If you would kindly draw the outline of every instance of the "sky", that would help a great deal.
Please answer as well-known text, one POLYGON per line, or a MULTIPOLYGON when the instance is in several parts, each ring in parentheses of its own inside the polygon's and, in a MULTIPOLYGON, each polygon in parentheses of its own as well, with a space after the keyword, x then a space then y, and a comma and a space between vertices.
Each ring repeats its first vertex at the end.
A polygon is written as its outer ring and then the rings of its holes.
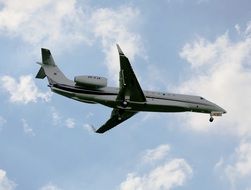
POLYGON ((102 189, 127 190, 158 190, 191 189, 251 190, 251 100, 251 2, 247 0, 162 0, 156 1, 146 0, 132 1, 98 0, 94 1, 86 0, 0 0, 0 114, 0 190, 78 190, 87 189, 91 190, 102 189), (68 78, 72 79, 78 75, 93 75, 107 77, 109 86, 118 86, 119 59, 116 47, 117 42, 129 59, 143 89, 197 95, 202 96, 227 110, 227 114, 215 119, 213 123, 208 123, 209 115, 190 113, 140 113, 103 135, 93 133, 90 129, 90 124, 99 127, 110 117, 111 109, 100 105, 85 104, 51 93, 46 80, 39 80, 34 78, 40 67, 35 62, 41 60, 41 47, 50 49, 56 63, 68 78))

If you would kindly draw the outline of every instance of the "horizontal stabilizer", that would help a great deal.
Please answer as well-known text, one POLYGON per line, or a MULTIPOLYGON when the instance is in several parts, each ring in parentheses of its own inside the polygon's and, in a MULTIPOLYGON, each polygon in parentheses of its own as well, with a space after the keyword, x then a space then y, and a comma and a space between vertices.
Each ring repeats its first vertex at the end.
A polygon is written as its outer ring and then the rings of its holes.
POLYGON ((40 69, 37 74, 35 78, 43 79, 47 76, 46 75, 44 71, 43 67, 40 67, 40 69))

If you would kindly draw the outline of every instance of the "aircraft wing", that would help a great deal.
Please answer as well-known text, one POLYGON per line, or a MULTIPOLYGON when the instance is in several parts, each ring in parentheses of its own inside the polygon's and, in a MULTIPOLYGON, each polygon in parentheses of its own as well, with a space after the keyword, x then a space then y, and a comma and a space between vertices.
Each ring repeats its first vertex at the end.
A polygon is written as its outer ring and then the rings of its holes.
POLYGON ((145 102, 146 100, 145 96, 135 75, 128 59, 124 54, 119 46, 120 45, 117 45, 118 53, 119 51, 120 63, 120 80, 119 78, 120 89, 119 93, 117 97, 117 101, 123 101, 128 100, 138 102, 145 102))
MULTIPOLYGON (((119 53, 120 61, 120 70, 119 87, 120 87, 118 95, 116 99, 117 101, 122 102, 129 100, 130 101, 141 102, 145 102, 146 100, 145 96, 135 75, 128 59, 124 54, 119 46, 120 45, 116 45, 119 53)), ((119 124, 128 119, 137 113, 138 112, 132 112, 125 109, 115 108, 114 108, 111 115, 110 119, 103 125, 98 129, 94 132, 99 133, 103 133, 118 125, 119 124)))
POLYGON ((111 115, 110 119, 103 125, 98 129, 94 132, 99 133, 103 133, 118 125, 119 124, 128 119, 137 113, 138 112, 130 112, 125 110, 114 108, 111 114, 111 115))

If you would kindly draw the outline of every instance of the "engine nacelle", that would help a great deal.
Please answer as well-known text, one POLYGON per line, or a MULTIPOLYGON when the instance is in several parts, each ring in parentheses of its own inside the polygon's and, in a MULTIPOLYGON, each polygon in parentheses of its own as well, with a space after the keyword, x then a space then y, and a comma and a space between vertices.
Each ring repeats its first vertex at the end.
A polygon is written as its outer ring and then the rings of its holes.
POLYGON ((107 78, 103 77, 95 76, 89 76, 86 75, 82 76, 78 76, 74 77, 74 82, 76 82, 76 85, 85 87, 90 88, 102 88, 107 86, 107 78))

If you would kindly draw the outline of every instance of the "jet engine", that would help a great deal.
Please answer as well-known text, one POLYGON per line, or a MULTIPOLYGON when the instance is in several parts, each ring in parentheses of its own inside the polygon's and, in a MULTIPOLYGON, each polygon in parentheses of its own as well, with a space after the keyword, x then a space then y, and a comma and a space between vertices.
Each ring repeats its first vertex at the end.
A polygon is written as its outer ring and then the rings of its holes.
POLYGON ((107 78, 103 77, 95 76, 89 76, 83 75, 85 76, 78 76, 74 77, 74 81, 78 87, 79 86, 80 86, 88 88, 102 88, 107 86, 107 78))

